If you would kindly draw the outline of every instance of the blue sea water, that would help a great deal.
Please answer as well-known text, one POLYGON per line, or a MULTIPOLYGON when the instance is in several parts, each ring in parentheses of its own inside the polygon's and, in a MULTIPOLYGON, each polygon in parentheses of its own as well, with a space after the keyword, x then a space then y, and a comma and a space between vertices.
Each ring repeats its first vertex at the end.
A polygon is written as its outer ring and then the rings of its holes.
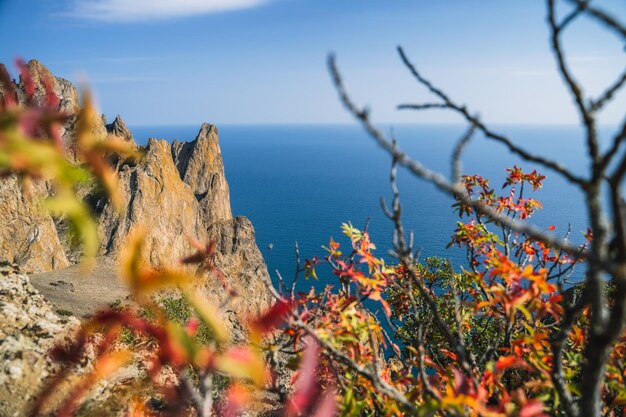
MULTIPOLYGON (((244 215, 251 219, 256 230, 257 242, 262 251, 274 280, 278 269, 286 277, 291 277, 294 271, 294 242, 298 241, 303 259, 325 255, 321 245, 326 245, 331 235, 345 245, 349 243, 341 236, 340 225, 347 221, 360 228, 369 220, 369 231, 378 248, 376 254, 388 258, 393 226, 380 209, 380 198, 391 199, 389 182, 390 158, 358 125, 277 125, 247 126, 219 125, 220 143, 225 163, 226 176, 230 187, 232 208, 235 215, 244 215)), ((542 189, 535 194, 545 208, 532 219, 541 227, 556 226, 556 232, 563 234, 571 224, 573 241, 580 242, 587 225, 582 193, 552 172, 520 161, 501 145, 477 135, 469 145, 463 157, 464 173, 478 173, 491 180, 495 189, 499 190, 506 174, 505 169, 517 163, 525 170, 539 169, 547 178, 542 189)), ((445 249, 458 219, 452 211, 453 200, 423 181, 413 177, 401 168, 399 179, 406 228, 415 232, 415 246, 421 250, 421 257, 442 256, 449 258, 457 269, 465 263, 464 252, 455 248, 445 249)), ((589 163, 584 154, 584 143, 580 130, 574 126, 498 126, 497 130, 507 133, 518 144, 529 150, 558 160, 577 173, 585 173, 589 163)), ((455 143, 466 128, 460 125, 400 125, 393 128, 400 147, 427 166, 448 175, 450 155, 455 143)), ((194 140, 199 126, 140 126, 132 129, 139 143, 145 143, 148 137, 185 140, 194 140)), ((333 277, 321 276, 319 285, 329 282, 333 277)), ((611 131, 607 129, 600 132, 606 137, 611 131)))

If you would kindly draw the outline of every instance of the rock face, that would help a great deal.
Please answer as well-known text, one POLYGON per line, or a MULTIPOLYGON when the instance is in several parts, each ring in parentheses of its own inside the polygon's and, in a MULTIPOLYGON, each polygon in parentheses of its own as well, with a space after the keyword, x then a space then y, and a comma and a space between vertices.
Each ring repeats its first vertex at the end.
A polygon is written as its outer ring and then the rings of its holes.
POLYGON ((129 142, 135 143, 133 136, 131 132, 126 125, 121 116, 117 115, 114 121, 110 124, 106 124, 105 128, 106 128, 107 133, 124 139, 129 142))
MULTIPOLYGON (((79 108, 79 96, 76 88, 69 81, 59 77, 55 77, 46 67, 36 60, 31 60, 26 65, 31 75, 35 90, 34 98, 36 103, 43 104, 45 100, 45 86, 46 80, 50 80, 52 90, 59 99, 58 110, 69 114, 75 113, 79 108)), ((75 132, 76 117, 72 116, 66 121, 62 127, 62 135, 64 144, 70 151, 75 132)), ((21 77, 17 85, 18 98, 21 102, 25 101, 26 82, 21 77)), ((106 135, 106 129, 102 120, 96 120, 94 124, 95 127, 93 133, 100 137, 106 135)))
MULTIPOLYGON (((102 255, 108 257, 116 257, 130 233, 137 227, 144 227, 146 231, 146 243, 145 262, 156 267, 174 267, 178 260, 194 251, 190 243, 190 238, 202 241, 214 240, 217 244, 217 252, 215 263, 226 276, 230 285, 240 294, 239 302, 235 310, 238 315, 247 315, 257 313, 268 306, 270 299, 267 287, 270 281, 264 261, 256 244, 254 229, 249 220, 243 217, 232 218, 228 187, 224 173, 224 167, 215 126, 203 124, 195 140, 188 143, 175 142, 171 145, 163 140, 149 139, 143 159, 135 165, 121 162, 118 166, 120 185, 126 209, 121 215, 109 204, 105 203, 100 218, 100 233, 103 240, 102 255)), ((210 299, 217 303, 222 302, 226 291, 213 279, 208 277, 201 285, 210 299)))
POLYGON ((181 178, 190 188, 198 201, 206 223, 210 223, 232 219, 229 190, 224 174, 224 166, 218 140, 218 132, 216 126, 205 123, 201 128, 195 140, 188 143, 181 143, 175 140, 172 146, 172 155, 181 178))
POLYGON ((38 206, 37 202, 43 197, 47 196, 49 192, 45 184, 36 184, 33 195, 26 196, 15 174, 0 180, 0 258, 18 264, 26 271, 41 272, 68 267, 70 264, 67 258, 51 216, 38 206))
POLYGON ((115 256, 133 229, 139 226, 145 227, 147 232, 147 259, 151 265, 158 267, 167 267, 192 251, 188 238, 203 239, 207 235, 203 230, 202 215, 195 197, 188 186, 182 181, 172 159, 170 144, 162 140, 150 139, 143 160, 136 166, 123 164, 118 168, 121 189, 126 209, 125 213, 119 214, 110 204, 106 204, 101 217, 100 233, 104 243, 102 250, 105 256, 115 256))
MULTIPOLYGON (((52 219, 47 213, 39 209, 38 202, 54 193, 49 184, 38 182, 30 199, 25 195, 17 178, 13 175, 0 179, 0 417, 24 415, 31 399, 42 385, 40 381, 56 371, 46 353, 56 340, 64 338, 79 321, 66 315, 85 317, 128 294, 117 279, 116 260, 127 237, 137 227, 145 228, 147 235, 144 263, 156 268, 177 266, 179 259, 194 252, 189 240, 216 241, 215 263, 238 296, 224 318, 233 330, 235 341, 245 337, 240 324, 249 316, 268 308, 271 299, 267 286, 270 281, 264 261, 255 241, 254 229, 248 218, 232 216, 229 194, 216 126, 204 123, 194 140, 186 143, 152 139, 141 149, 145 156, 139 161, 112 159, 118 176, 124 211, 116 211, 96 188, 80 190, 98 218, 101 243, 101 256, 95 269, 86 274, 77 261, 76 252, 69 245, 64 222, 52 219), (31 278, 5 266, 10 264, 29 274, 31 278)), ((50 80, 62 111, 73 112, 78 108, 78 92, 68 81, 53 77, 45 67, 35 60, 28 63, 36 90, 35 100, 44 100, 44 83, 50 80)), ((227 294, 222 284, 211 275, 198 277, 197 288, 211 303, 222 304, 227 294)), ((133 143, 135 138, 118 115, 109 125, 102 116, 96 121, 94 134, 104 136, 108 133, 133 143)), ((63 126, 63 141, 71 157, 76 121, 73 116, 63 126)), ((16 83, 18 99, 24 100, 25 82, 16 83)), ((108 397, 98 394, 97 410, 108 397)), ((137 380, 137 369, 126 379, 137 380)))
MULTIPOLYGON (((225 220, 211 225, 208 229, 208 240, 215 241, 217 253, 215 264, 230 278, 229 283, 240 296, 235 308, 239 314, 248 315, 258 313, 259 306, 249 302, 255 294, 269 304, 268 289, 269 278, 263 258, 255 242, 255 233, 252 224, 247 218, 240 216, 230 220, 225 220)), ((207 291, 216 291, 210 286, 206 286, 207 291)))
MULTIPOLYGON (((216 126, 204 123, 193 141, 169 143, 163 140, 151 139, 142 150, 146 156, 140 161, 114 160, 119 180, 119 185, 125 209, 122 213, 115 210, 95 189, 82 191, 98 217, 103 264, 110 265, 118 255, 128 235, 137 227, 143 227, 147 233, 145 262, 154 267, 169 267, 177 264, 178 260, 194 251, 190 244, 190 239, 204 241, 211 239, 219 242, 216 262, 245 301, 241 311, 252 312, 266 307, 270 298, 266 288, 269 278, 264 262, 255 242, 254 229, 246 218, 233 218, 228 189, 216 126)), ((48 214, 38 209, 37 201, 53 193, 46 183, 37 185, 37 195, 30 199, 24 196, 16 178, 0 179, 0 258, 20 265, 23 271, 39 273, 67 268, 78 259, 67 241, 63 222, 55 223, 48 214)), ((30 61, 27 65, 32 74, 36 101, 45 100, 45 83, 49 80, 55 93, 59 98, 59 110, 72 112, 78 108, 78 93, 69 81, 52 76, 48 69, 36 61, 30 61)), ((96 121, 94 135, 102 136, 108 133, 135 144, 133 135, 119 115, 108 125, 103 117, 96 121)), ((64 126, 64 143, 71 150, 76 120, 71 117, 64 126)), ((203 284, 208 294, 223 295, 223 288, 210 279, 203 284)), ((18 98, 24 101, 25 81, 17 82, 18 98)), ((44 282, 53 282, 54 276, 46 275, 44 282)), ((77 309, 76 315, 90 309, 77 309)), ((49 291, 52 296, 58 291, 49 291)))
MULTIPOLYGON (((47 183, 35 184, 34 196, 25 195, 16 177, 10 176, 0 180, 0 260, 15 262, 26 272, 41 272, 65 268, 70 265, 66 249, 51 216, 39 208, 39 201, 50 195, 51 191, 47 183)), ((59 99, 58 111, 73 113, 80 107, 77 89, 69 81, 52 75, 48 69, 36 60, 31 60, 27 65, 35 89, 33 97, 36 102, 42 104, 46 98, 44 84, 49 80, 52 90, 59 99)), ((74 156, 71 147, 75 133, 76 117, 70 117, 62 127, 62 138, 70 156, 74 156)), ((25 91, 26 87, 24 79, 20 79, 15 86, 19 101, 24 102, 26 98, 25 91)), ((106 132, 103 121, 97 121, 94 134, 103 136, 106 132)))

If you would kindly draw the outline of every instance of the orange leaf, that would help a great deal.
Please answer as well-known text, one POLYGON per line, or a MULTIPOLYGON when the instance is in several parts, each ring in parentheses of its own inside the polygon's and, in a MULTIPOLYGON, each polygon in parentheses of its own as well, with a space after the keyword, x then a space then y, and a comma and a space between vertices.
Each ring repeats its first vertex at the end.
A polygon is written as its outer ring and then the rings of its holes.
POLYGON ((246 347, 233 347, 224 354, 215 359, 215 365, 218 370, 236 378, 249 379, 258 386, 262 386, 265 380, 265 366, 263 361, 258 352, 246 347))

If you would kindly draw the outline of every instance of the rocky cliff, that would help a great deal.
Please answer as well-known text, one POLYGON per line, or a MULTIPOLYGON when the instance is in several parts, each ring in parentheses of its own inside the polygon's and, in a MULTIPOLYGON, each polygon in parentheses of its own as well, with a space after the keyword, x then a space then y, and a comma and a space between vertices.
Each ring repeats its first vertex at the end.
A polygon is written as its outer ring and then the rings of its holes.
MULTIPOLYGON (((95 268, 87 273, 78 262, 81 254, 71 245, 64 219, 54 219, 39 207, 39 201, 54 194, 54 189, 46 182, 37 183, 32 196, 25 195, 16 176, 0 177, 0 265, 11 265, 10 270, 0 274, 0 357, 5 362, 0 368, 0 417, 23 414, 24 408, 39 386, 39 380, 55 370, 45 354, 57 336, 65 335, 78 322, 70 316, 84 317, 126 296, 125 287, 117 280, 116 260, 129 233, 138 226, 148 231, 144 262, 154 268, 177 266, 179 259, 194 252, 189 239, 216 242, 215 263, 239 296, 224 318, 235 331, 243 319, 268 307, 270 300, 268 288, 269 278, 263 258, 256 244, 253 226, 246 217, 233 217, 217 129, 214 125, 204 123, 193 141, 184 142, 150 139, 144 147, 136 145, 132 133, 119 116, 108 125, 104 117, 95 122, 94 134, 105 137, 108 132, 138 146, 145 155, 140 161, 113 159, 124 206, 123 212, 115 210, 96 187, 80 189, 98 219, 101 244, 100 257, 95 268), (20 401, 8 405, 14 395, 20 396, 20 401)), ((51 78, 61 111, 74 112, 79 106, 77 90, 66 80, 55 77, 38 61, 29 61, 28 66, 33 76, 37 100, 44 100, 43 80, 51 78)), ((197 288, 212 303, 221 304, 227 295, 222 285, 210 276, 199 277, 197 288)), ((63 125, 63 141, 71 158, 75 157, 72 149, 76 120, 73 116, 63 125)), ((19 100, 24 100, 25 82, 16 82, 19 100)), ((234 331, 236 337, 243 337, 243 332, 234 331)))
MULTIPOLYGON (((218 242, 217 264, 225 273, 230 283, 246 301, 241 309, 245 313, 259 310, 267 306, 269 296, 266 287, 269 277, 261 255, 255 242, 254 230, 250 222, 242 217, 233 218, 217 128, 206 123, 201 126, 195 139, 189 142, 168 142, 164 140, 150 139, 142 149, 145 155, 141 161, 114 160, 125 210, 119 214, 95 188, 81 190, 98 218, 102 246, 98 274, 102 276, 115 275, 114 262, 127 236, 134 228, 141 226, 147 229, 146 263, 157 268, 175 265, 180 258, 193 252, 189 239, 204 241, 211 239, 218 242)), ((50 288, 58 272, 78 262, 79 256, 71 245, 62 219, 53 219, 38 207, 38 201, 55 192, 47 183, 39 183, 36 188, 36 195, 31 198, 24 195, 16 178, 11 176, 0 180, 0 259, 18 264, 25 273, 38 273, 32 277, 33 285, 49 296, 54 304, 61 287, 50 288)), ((73 112, 79 107, 77 88, 66 80, 53 76, 46 67, 36 61, 30 61, 27 65, 32 74, 36 100, 44 100, 43 81, 50 78, 55 93, 59 98, 59 110, 73 112)), ((94 134, 103 137, 108 133, 135 144, 133 135, 119 115, 112 123, 108 124, 104 118, 95 122, 94 134)), ((63 127, 63 140, 71 155, 76 120, 72 116, 63 127)), ((93 293, 93 307, 76 309, 83 313, 109 302, 103 287, 102 296, 93 293)), ((223 290, 208 278, 202 285, 207 293, 219 298, 223 290)), ((23 100, 25 84, 21 79, 16 84, 19 99, 23 100)), ((64 278, 79 275, 66 272, 64 278)))

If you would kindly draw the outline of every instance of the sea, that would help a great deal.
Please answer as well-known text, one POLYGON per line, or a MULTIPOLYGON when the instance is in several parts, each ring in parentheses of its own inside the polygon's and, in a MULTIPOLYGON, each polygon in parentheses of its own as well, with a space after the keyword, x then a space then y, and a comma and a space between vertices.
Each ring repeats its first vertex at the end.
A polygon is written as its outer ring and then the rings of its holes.
MULTIPOLYGON (((302 259, 325 256, 324 247, 331 237, 348 249, 349 241, 341 234, 341 225, 348 222, 360 229, 366 225, 377 248, 375 254, 393 263, 390 253, 393 225, 385 216, 380 205, 381 198, 389 202, 392 196, 389 180, 391 159, 357 124, 341 125, 222 125, 218 127, 227 180, 229 184, 233 214, 249 217, 255 227, 257 243, 264 256, 272 279, 277 282, 277 270, 289 282, 294 275, 296 261, 294 248, 297 241, 302 259)), ((522 161, 501 145, 477 134, 463 153, 463 174, 479 174, 489 179, 496 192, 501 191, 507 168, 517 165, 527 171, 537 170, 546 177, 543 188, 532 194, 545 207, 531 219, 541 228, 556 227, 555 233, 563 235, 571 228, 570 241, 580 244, 588 224, 582 193, 550 170, 522 161)), ((465 251, 454 247, 446 248, 459 220, 452 208, 455 200, 400 167, 398 177, 405 228, 413 232, 415 247, 422 259, 432 256, 446 257, 458 271, 466 264, 465 251)), ((510 137, 515 143, 531 152, 557 160, 574 172, 583 175, 591 164, 586 156, 582 132, 578 126, 524 126, 502 125, 493 129, 510 137)), ((467 128, 462 125, 383 125, 384 131, 396 137, 400 148, 429 168, 450 176, 450 156, 455 144, 467 128)), ((149 137, 171 140, 194 140, 200 126, 135 126, 131 129, 138 143, 145 143, 149 137)), ((301 290, 336 283, 334 276, 323 269, 316 281, 302 281, 298 286, 301 290)), ((609 143, 612 130, 608 127, 599 131, 604 143, 609 143)), ((572 278, 574 282, 581 279, 578 270, 572 278)))

